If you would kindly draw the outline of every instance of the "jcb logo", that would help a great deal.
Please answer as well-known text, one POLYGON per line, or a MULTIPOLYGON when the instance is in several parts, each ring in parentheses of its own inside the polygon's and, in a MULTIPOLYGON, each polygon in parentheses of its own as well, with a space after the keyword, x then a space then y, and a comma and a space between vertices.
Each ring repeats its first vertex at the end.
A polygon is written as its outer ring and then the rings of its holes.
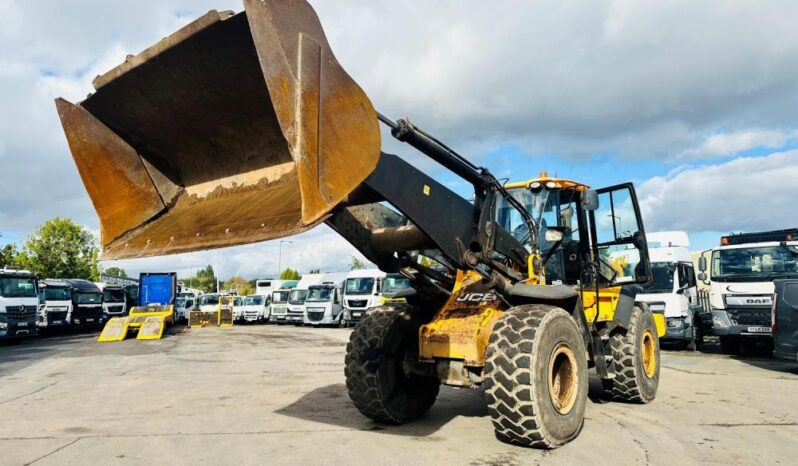
POLYGON ((498 299, 497 295, 493 293, 467 293, 457 297, 456 302, 471 302, 473 303, 487 301, 494 301, 498 299))

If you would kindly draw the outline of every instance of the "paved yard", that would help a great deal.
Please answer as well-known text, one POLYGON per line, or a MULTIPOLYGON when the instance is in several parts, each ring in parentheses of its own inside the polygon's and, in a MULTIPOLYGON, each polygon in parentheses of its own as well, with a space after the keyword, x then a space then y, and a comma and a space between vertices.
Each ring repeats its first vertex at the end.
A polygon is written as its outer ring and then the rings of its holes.
POLYGON ((154 464, 436 464, 494 465, 499 464, 677 464, 708 463, 731 464, 793 464, 798 453, 798 365, 759 358, 735 359, 715 354, 663 353, 662 379, 657 400, 646 406, 603 402, 597 380, 592 381, 585 428, 577 440, 558 450, 545 452, 506 445, 496 440, 479 391, 445 388, 426 419, 398 427, 378 425, 361 416, 349 402, 344 384, 343 359, 349 330, 263 326, 187 330, 160 340, 96 344, 92 335, 59 336, 28 341, 16 346, 0 346, 0 464, 64 465, 154 464))

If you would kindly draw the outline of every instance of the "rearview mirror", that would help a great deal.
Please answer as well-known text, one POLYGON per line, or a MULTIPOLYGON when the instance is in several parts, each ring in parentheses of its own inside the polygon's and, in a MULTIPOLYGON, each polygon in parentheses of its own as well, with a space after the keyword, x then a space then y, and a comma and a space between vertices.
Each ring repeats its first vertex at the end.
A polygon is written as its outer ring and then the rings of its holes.
POLYGON ((544 235, 545 241, 553 243, 559 242, 563 240, 564 234, 562 228, 555 228, 551 227, 547 228, 544 235))
MULTIPOLYGON (((707 271, 706 270, 706 259, 703 255, 698 258, 698 267, 701 272, 707 271)), ((703 278, 700 278, 701 275, 706 275, 702 273, 699 276, 699 279, 704 280, 703 278)))
POLYGON ((702 281, 702 282, 706 282, 707 278, 707 277, 706 273, 702 272, 701 271, 698 275, 698 279, 702 281))
POLYGON ((581 206, 584 211, 593 211, 597 210, 599 206, 599 202, 598 193, 594 190, 589 189, 582 192, 581 201, 581 206))

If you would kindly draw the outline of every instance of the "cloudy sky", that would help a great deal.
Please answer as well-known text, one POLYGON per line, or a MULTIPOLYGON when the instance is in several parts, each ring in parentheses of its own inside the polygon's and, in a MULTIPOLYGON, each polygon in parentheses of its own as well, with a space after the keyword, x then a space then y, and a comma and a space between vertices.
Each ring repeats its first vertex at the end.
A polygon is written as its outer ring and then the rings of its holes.
MULTIPOLYGON (((393 117, 406 116, 499 176, 523 180, 545 170, 599 187, 630 180, 636 183, 648 230, 688 230, 695 250, 711 247, 722 233, 798 226, 798 201, 798 1, 657 2, 509 1, 478 2, 390 0, 312 0, 340 62, 365 89, 379 110, 393 117)), ((58 95, 77 102, 91 92, 90 80, 210 9, 242 11, 238 0, 72 0, 0 0, 0 163, 0 231, 4 239, 19 242, 48 217, 68 216, 96 232, 98 221, 72 161, 52 100, 58 95)), ((280 244, 274 241, 224 250, 104 264, 124 266, 131 273, 147 270, 175 270, 184 275, 209 263, 221 266, 221 275, 265 276, 276 273, 280 244)), ((344 270, 354 250, 329 230, 321 227, 283 244, 282 265, 301 269, 344 270)), ((429 173, 466 195, 464 184, 393 143, 390 148, 415 159, 429 173)))

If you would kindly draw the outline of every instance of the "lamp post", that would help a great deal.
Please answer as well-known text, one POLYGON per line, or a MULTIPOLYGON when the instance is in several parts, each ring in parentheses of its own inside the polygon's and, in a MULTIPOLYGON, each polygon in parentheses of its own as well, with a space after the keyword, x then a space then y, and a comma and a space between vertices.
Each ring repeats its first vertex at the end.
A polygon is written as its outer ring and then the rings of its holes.
POLYGON ((282 271, 281 267, 282 247, 283 243, 293 243, 292 241, 288 240, 280 240, 278 250, 279 248, 278 257, 278 273, 276 278, 280 279, 279 278, 282 271))

